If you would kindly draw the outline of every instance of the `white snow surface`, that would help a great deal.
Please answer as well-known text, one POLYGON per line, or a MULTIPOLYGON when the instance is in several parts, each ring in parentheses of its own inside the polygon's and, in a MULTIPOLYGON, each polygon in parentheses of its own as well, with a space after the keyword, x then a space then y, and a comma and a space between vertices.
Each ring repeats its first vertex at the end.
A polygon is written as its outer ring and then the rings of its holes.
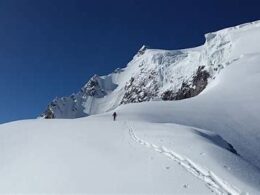
MULTIPOLYGON (((206 35, 207 40, 204 46, 192 49, 177 51, 168 51, 147 49, 143 55, 135 56, 132 62, 123 70, 109 76, 111 85, 106 83, 107 95, 101 98, 94 98, 91 108, 94 113, 116 108, 118 115, 117 121, 112 121, 112 112, 104 113, 76 119, 31 120, 19 121, 0 125, 0 193, 76 193, 135 194, 260 194, 260 188, 260 93, 259 89, 260 83, 260 22, 249 23, 206 35), (145 61, 144 66, 147 70, 160 69, 159 58, 164 62, 162 67, 170 66, 173 72, 162 71, 162 89, 172 87, 165 79, 171 79, 171 75, 178 76, 178 72, 189 77, 189 72, 196 69, 197 63, 189 63, 196 59, 203 63, 213 75, 211 82, 201 94, 193 98, 177 101, 155 101, 118 106, 119 96, 126 81, 135 73, 139 65, 138 61, 145 61), (222 67, 221 71, 214 72, 214 67, 222 67), (231 144, 239 155, 232 152, 231 144), (174 59, 166 57, 168 55, 175 55, 174 59), (179 61, 187 64, 182 66, 179 61)), ((100 77, 104 81, 109 77, 100 77)))

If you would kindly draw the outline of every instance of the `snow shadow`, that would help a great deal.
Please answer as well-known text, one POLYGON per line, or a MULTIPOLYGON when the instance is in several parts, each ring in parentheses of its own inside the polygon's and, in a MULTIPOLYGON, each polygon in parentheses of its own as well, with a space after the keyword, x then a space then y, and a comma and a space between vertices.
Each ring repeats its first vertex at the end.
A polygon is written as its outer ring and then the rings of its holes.
POLYGON ((195 133, 200 136, 207 139, 207 140, 216 145, 233 153, 234 154, 239 156, 238 152, 236 151, 234 147, 220 136, 219 135, 208 132, 206 132, 195 130, 195 133))

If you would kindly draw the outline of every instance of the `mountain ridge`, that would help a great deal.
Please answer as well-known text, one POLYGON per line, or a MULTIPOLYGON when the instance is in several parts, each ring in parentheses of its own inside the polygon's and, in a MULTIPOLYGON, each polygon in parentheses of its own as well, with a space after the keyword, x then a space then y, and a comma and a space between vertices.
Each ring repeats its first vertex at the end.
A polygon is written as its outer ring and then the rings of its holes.
POLYGON ((127 64, 125 68, 119 68, 110 74, 103 76, 94 75, 81 89, 79 92, 68 97, 57 98, 52 101, 41 116, 44 118, 76 118, 106 112, 112 110, 122 104, 137 103, 146 101, 165 100, 180 100, 193 97, 199 94, 206 88, 209 83, 217 77, 218 73, 232 62, 239 59, 244 53, 250 53, 251 51, 240 52, 236 52, 236 40, 232 40, 238 35, 243 38, 250 39, 242 34, 249 31, 260 27, 260 21, 257 21, 228 28, 215 32, 205 34, 205 43, 201 46, 187 49, 173 50, 152 49, 147 46, 143 45, 138 51, 131 61, 127 64))

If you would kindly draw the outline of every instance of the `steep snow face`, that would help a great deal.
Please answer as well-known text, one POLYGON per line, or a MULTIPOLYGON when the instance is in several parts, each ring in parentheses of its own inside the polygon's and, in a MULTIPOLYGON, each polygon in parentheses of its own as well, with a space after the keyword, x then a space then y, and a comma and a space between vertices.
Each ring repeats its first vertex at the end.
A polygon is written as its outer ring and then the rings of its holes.
POLYGON ((199 47, 188 49, 170 51, 166 50, 150 49, 144 45, 124 69, 118 69, 111 74, 104 76, 95 76, 82 88, 80 92, 69 97, 63 98, 57 98, 49 104, 47 109, 42 116, 46 118, 75 118, 93 114, 102 113, 113 109, 122 104, 158 100, 178 100, 196 96, 207 87, 209 83, 217 77, 219 72, 233 62, 239 60, 244 54, 260 52, 260 45, 254 44, 260 41, 260 21, 241 25, 205 35, 206 39, 205 44, 199 47))
POLYGON ((113 74, 106 76, 101 77, 97 75, 95 75, 89 80, 85 86, 81 88, 80 92, 73 94, 69 97, 55 98, 48 106, 47 110, 41 115, 47 118, 77 118, 89 115, 97 112, 95 107, 97 100, 100 100, 109 95, 117 86, 114 81, 118 73, 114 72, 113 74))
POLYGON ((196 72, 199 66, 205 66, 200 62, 201 52, 201 48, 195 48, 197 49, 185 50, 171 51, 148 49, 142 54, 136 55, 132 61, 128 64, 128 68, 126 70, 130 72, 131 77, 127 82, 125 86, 125 93, 121 102, 121 103, 125 103, 140 102, 147 101, 155 99, 161 99, 163 92, 170 90, 174 93, 178 91, 182 86, 183 82, 189 83, 192 79, 196 72))
POLYGON ((242 55, 256 53, 260 52, 260 45, 255 43, 260 42, 260 21, 244 24, 218 31, 219 32, 209 33, 205 35, 206 39, 204 54, 206 58, 208 64, 211 69, 210 71, 218 70, 224 68, 232 62, 238 60, 242 55))

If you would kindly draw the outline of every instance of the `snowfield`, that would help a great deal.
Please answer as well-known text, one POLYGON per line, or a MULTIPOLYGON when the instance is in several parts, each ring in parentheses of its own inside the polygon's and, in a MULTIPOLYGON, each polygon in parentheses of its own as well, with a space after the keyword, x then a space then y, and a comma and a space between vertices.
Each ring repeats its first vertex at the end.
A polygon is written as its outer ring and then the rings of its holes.
POLYGON ((107 114, 102 116, 93 116, 86 118, 70 120, 33 120, 23 121, 2 125, 0 130, 1 148, 0 193, 114 193, 163 194, 167 193, 186 194, 242 194, 248 192, 253 195, 259 193, 259 183, 260 173, 256 168, 239 156, 232 152, 232 149, 224 139, 212 132, 195 128, 167 123, 154 123, 142 121, 120 119, 114 123, 111 119, 111 115, 107 114))
MULTIPOLYGON (((0 125, 0 193, 77 193, 92 194, 96 193, 109 194, 230 194, 235 195, 260 194, 260 66, 260 22, 255 22, 223 30, 216 33, 211 33, 206 36, 209 48, 218 46, 217 52, 202 54, 210 57, 210 63, 217 67, 222 64, 222 70, 217 72, 202 93, 195 97, 178 101, 154 101, 132 104, 121 105, 115 109, 118 114, 117 121, 112 121, 112 111, 77 119, 56 119, 48 120, 40 119, 20 121, 0 125), (225 44, 211 44, 211 40, 228 40, 225 44)), ((112 109, 118 99, 113 99, 111 95, 95 101, 109 100, 106 105, 112 109)), ((94 103, 89 109, 98 110, 94 103)), ((200 48, 192 50, 195 56, 200 48)), ((113 88, 112 94, 118 90, 113 88)), ((164 87, 169 87, 167 82, 164 87)))

